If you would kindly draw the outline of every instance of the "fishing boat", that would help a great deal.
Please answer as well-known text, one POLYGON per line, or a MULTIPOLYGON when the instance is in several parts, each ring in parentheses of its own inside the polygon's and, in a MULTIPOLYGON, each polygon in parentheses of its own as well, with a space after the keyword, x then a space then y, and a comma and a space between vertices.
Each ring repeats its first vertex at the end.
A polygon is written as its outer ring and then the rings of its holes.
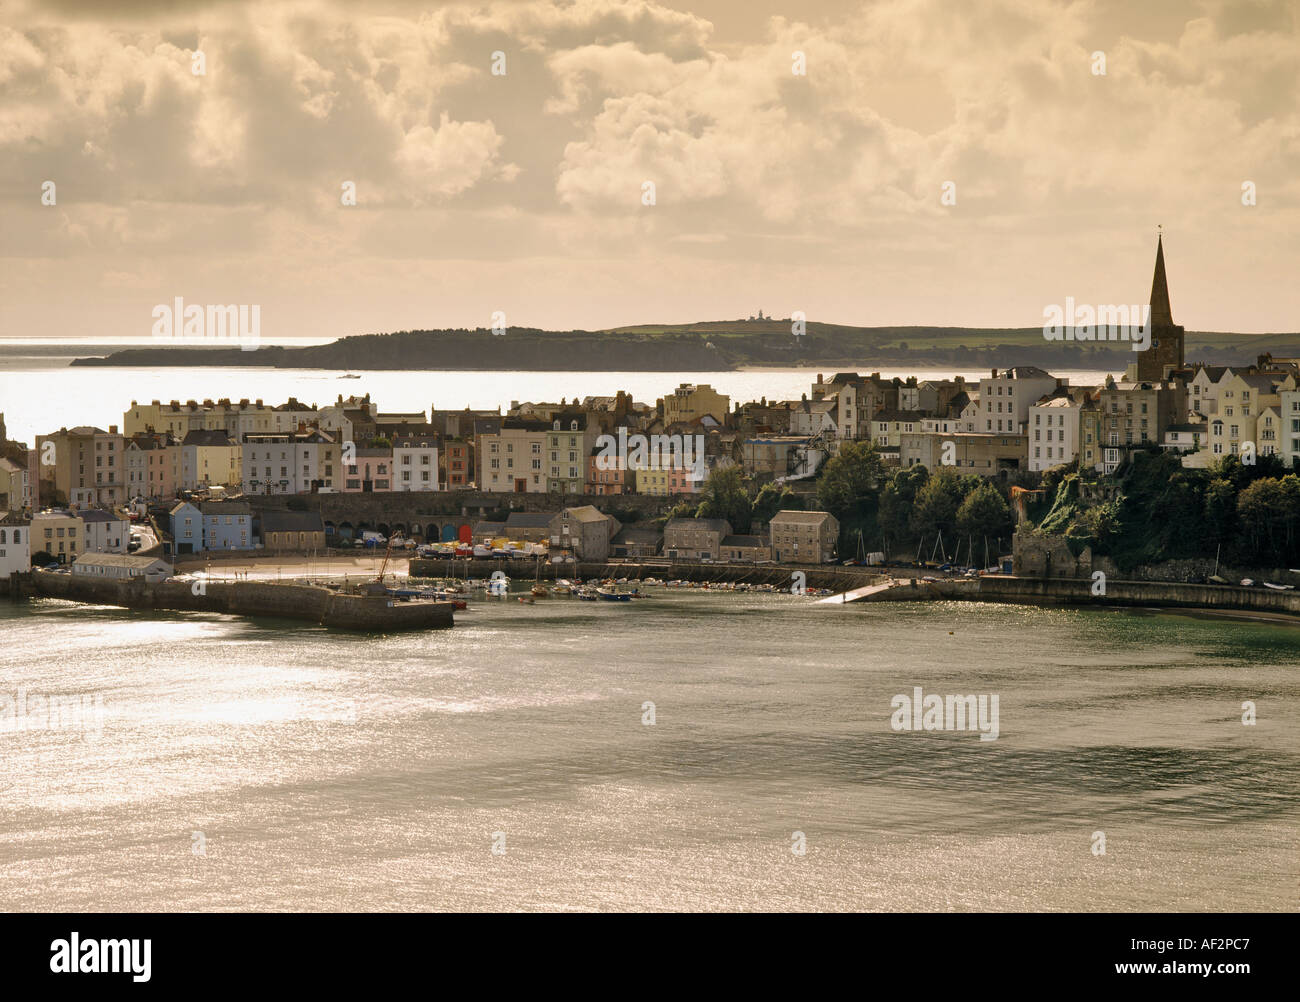
POLYGON ((576 595, 579 600, 586 601, 597 601, 598 597, 595 590, 585 586, 579 587, 576 591, 576 595))
POLYGON ((1285 591, 1290 590, 1294 590, 1295 586, 1287 584, 1279 584, 1265 581, 1263 583, 1266 588, 1285 591))
POLYGON ((630 601, 633 597, 631 593, 617 591, 615 588, 610 588, 602 587, 595 590, 599 599, 605 601, 610 601, 625 602, 630 601))
POLYGON ((541 598, 550 597, 550 590, 541 583, 540 574, 540 560, 538 560, 536 567, 535 581, 531 591, 532 596, 536 598, 541 598))

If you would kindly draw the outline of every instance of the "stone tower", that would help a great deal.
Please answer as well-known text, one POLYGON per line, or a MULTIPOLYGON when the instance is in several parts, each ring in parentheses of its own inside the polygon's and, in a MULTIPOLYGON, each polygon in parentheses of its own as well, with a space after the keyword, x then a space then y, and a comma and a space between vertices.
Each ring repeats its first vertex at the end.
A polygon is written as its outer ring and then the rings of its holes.
POLYGON ((1184 364, 1184 328, 1173 324, 1163 252, 1162 238, 1158 237, 1157 253, 1150 299, 1150 313, 1149 320, 1151 339, 1149 348, 1137 354, 1137 377, 1139 381, 1161 381, 1170 368, 1181 369, 1184 364))

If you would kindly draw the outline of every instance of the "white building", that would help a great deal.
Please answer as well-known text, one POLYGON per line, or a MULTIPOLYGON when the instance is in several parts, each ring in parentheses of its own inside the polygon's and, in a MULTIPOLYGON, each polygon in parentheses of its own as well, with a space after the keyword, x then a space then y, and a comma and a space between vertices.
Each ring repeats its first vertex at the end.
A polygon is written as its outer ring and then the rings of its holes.
POLYGON ((15 573, 24 573, 30 570, 30 527, 28 523, 15 518, 0 519, 0 580, 6 579, 15 573))
POLYGON ((298 401, 294 398, 290 398, 285 404, 274 407, 271 431, 280 433, 297 431, 305 427, 318 425, 320 421, 320 415, 318 409, 313 405, 308 405, 298 401))
POLYGON ((158 558, 142 557, 118 554, 89 553, 79 556, 72 565, 72 573, 77 576, 120 580, 142 578, 150 582, 159 582, 170 576, 171 568, 166 562, 158 558))
POLYGON ((1061 464, 1074 462, 1078 453, 1081 404, 1068 395, 1043 398, 1031 405, 1028 411, 1028 459, 1030 471, 1042 471, 1061 464))
POLYGON ((113 553, 126 553, 130 535, 129 520, 115 513, 95 508, 75 512, 83 524, 82 539, 82 552, 113 553))
POLYGON ((413 435, 409 436, 398 436, 393 439, 393 474, 392 489, 398 491, 439 491, 438 455, 437 438, 433 435, 413 435))
POLYGON ((303 431, 251 434, 244 437, 242 459, 242 475, 245 492, 249 494, 287 494, 310 493, 314 485, 319 488, 338 489, 336 478, 342 478, 340 448, 329 434, 317 429, 303 431))
POLYGON ((1061 386, 1068 385, 1068 380, 1060 380, 1044 370, 1030 365, 1001 370, 993 369, 991 376, 980 380, 979 393, 982 423, 975 432, 1019 432, 1027 425, 1029 407, 1061 386))

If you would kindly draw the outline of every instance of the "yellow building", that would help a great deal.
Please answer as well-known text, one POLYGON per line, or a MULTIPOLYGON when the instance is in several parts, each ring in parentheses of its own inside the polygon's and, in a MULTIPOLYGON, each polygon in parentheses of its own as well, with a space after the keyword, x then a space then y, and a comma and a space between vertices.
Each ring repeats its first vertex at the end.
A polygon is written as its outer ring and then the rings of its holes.
POLYGON ((729 413, 730 401, 728 395, 718 393, 708 384, 695 385, 683 383, 671 394, 661 400, 665 427, 678 423, 695 423, 708 414, 721 424, 725 422, 729 413))
POLYGON ((265 405, 261 399, 251 401, 244 399, 237 401, 223 398, 216 401, 211 400, 161 403, 157 399, 146 405, 133 400, 130 408, 124 414, 123 426, 125 436, 131 437, 151 431, 159 433, 168 432, 181 442, 191 431, 222 430, 240 442, 244 434, 275 431, 278 418, 275 408, 265 405))
POLYGON ((42 550, 55 558, 60 563, 69 563, 85 550, 85 541, 81 538, 83 522, 69 510, 53 509, 36 513, 32 517, 30 529, 30 549, 32 554, 42 550))
POLYGON ((499 492, 528 493, 547 493, 548 481, 545 466, 548 438, 552 428, 551 423, 524 419, 505 419, 499 432, 479 435, 477 454, 481 465, 478 484, 481 490, 499 492))
POLYGON ((238 487, 242 482, 242 446, 222 430, 193 431, 186 435, 181 447, 181 489, 193 489, 203 486, 238 487))

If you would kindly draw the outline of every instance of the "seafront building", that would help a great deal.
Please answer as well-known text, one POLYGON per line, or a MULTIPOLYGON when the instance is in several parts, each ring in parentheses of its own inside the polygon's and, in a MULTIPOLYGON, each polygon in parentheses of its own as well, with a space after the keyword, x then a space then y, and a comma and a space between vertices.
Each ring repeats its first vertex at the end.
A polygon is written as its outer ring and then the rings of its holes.
POLYGON ((786 563, 825 563, 834 560, 839 533, 839 524, 832 514, 821 511, 796 511, 784 510, 777 513, 769 522, 771 559, 786 563))
POLYGON ((30 555, 31 539, 30 521, 10 513, 0 516, 0 580, 5 580, 13 575, 27 572, 31 565, 30 555))

